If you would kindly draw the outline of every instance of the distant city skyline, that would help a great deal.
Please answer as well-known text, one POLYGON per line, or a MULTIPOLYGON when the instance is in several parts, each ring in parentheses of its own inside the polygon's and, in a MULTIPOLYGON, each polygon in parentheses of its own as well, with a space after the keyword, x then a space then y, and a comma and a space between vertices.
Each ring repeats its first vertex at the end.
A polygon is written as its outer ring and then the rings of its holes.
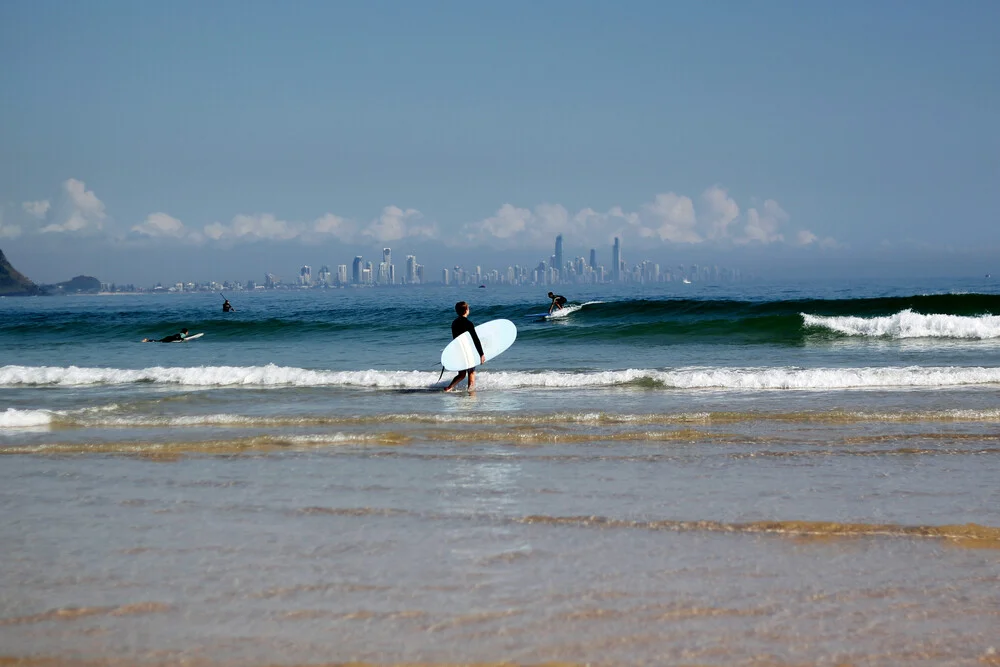
MULTIPOLYGON (((466 267, 459 265, 441 269, 437 279, 427 275, 424 266, 418 263, 415 255, 407 254, 405 271, 398 280, 390 246, 381 249, 381 262, 366 261, 361 254, 353 258, 349 273, 348 264, 337 264, 334 271, 324 263, 314 279, 312 265, 302 265, 294 279, 288 280, 272 272, 265 273, 261 279, 196 281, 181 280, 136 287, 135 283, 126 283, 123 291, 141 291, 162 289, 172 291, 215 289, 262 289, 329 287, 378 287, 431 284, 462 285, 487 285, 548 286, 598 284, 650 284, 680 281, 686 282, 703 281, 729 282, 742 280, 745 274, 737 268, 698 264, 665 266, 651 260, 645 260, 629 265, 623 257, 620 239, 610 248, 610 260, 618 269, 613 271, 597 262, 598 250, 591 247, 588 257, 579 256, 568 262, 563 255, 563 238, 561 234, 555 237, 554 251, 549 262, 541 260, 535 265, 515 263, 504 267, 485 267, 479 264, 466 267)), ((108 281, 102 281, 102 287, 115 292, 118 286, 108 281)))

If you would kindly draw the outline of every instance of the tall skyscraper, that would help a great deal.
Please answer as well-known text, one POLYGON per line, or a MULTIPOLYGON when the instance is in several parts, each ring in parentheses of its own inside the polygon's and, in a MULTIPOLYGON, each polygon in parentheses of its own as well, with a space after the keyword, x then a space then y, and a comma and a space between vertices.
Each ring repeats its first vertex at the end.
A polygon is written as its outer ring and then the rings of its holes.
POLYGON ((311 271, 311 266, 307 265, 301 267, 300 272, 299 281, 300 285, 308 286, 312 284, 311 271))
POLYGON ((383 262, 387 264, 391 264, 391 248, 383 248, 383 262))
POLYGON ((557 271, 556 280, 561 280, 564 272, 563 242, 563 238, 561 234, 556 236, 555 246, 554 267, 557 271))
POLYGON ((359 285, 362 281, 363 263, 363 256, 356 256, 353 261, 352 270, 352 282, 359 285))
POLYGON ((417 283, 416 270, 416 261, 414 255, 406 255, 406 274, 405 281, 409 284, 413 284, 417 283))
POLYGON ((337 265, 337 283, 342 286, 347 284, 347 265, 343 264, 337 265))
POLYGON ((590 249, 590 257, 589 264, 591 269, 596 269, 597 263, 597 253, 596 249, 590 249))
POLYGON ((621 263, 621 246, 619 237, 615 237, 614 240, 612 256, 612 281, 618 283, 621 279, 621 271, 620 267, 621 263))

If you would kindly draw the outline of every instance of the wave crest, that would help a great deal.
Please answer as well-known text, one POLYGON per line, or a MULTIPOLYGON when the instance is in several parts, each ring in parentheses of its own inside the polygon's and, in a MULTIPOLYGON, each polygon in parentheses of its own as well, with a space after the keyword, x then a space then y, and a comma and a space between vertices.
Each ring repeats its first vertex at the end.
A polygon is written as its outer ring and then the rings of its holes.
POLYGON ((990 315, 966 316, 943 314, 923 314, 907 309, 892 315, 876 317, 836 316, 824 316, 801 313, 805 327, 823 328, 849 336, 857 336, 899 339, 918 338, 950 338, 980 340, 1000 338, 1000 316, 990 315))
MULTIPOLYGON (((853 389, 888 387, 944 387, 1000 384, 1000 368, 986 367, 910 367, 809 368, 781 367, 642 369, 573 372, 569 371, 489 371, 482 373, 477 388, 487 390, 532 388, 596 388, 622 386, 663 389, 772 390, 791 389, 808 390, 853 389)), ((198 387, 337 387, 375 389, 425 389, 444 386, 437 373, 420 371, 328 371, 269 365, 263 366, 237 367, 223 366, 129 369, 101 368, 0 366, 0 386, 49 386, 124 385, 141 383, 198 387)), ((43 420, 38 411, 8 411, 6 420, 43 420)))

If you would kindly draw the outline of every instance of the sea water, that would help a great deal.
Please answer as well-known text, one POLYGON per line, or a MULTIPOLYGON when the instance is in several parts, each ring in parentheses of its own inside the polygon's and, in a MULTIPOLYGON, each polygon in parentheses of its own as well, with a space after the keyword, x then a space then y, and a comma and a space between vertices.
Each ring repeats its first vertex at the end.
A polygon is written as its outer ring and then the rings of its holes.
POLYGON ((1000 289, 988 281, 937 281, 902 284, 559 286, 572 305, 556 318, 524 317, 547 308, 546 288, 415 287, 227 293, 237 312, 223 314, 216 294, 162 294, 0 299, 0 655, 34 664, 119 664, 514 663, 773 665, 810 664, 1000 665, 1000 289), (470 302, 473 323, 507 317, 519 327, 514 346, 479 370, 475 392, 441 393, 451 376, 438 365, 458 299, 470 302), (184 328, 206 336, 184 344, 140 343, 184 328))

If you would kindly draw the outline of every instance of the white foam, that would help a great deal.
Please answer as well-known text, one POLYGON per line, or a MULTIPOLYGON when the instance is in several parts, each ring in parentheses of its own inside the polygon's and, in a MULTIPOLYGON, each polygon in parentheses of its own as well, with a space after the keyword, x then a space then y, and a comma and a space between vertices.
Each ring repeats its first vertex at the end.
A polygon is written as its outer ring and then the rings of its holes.
MULTIPOLYGON (((720 389, 753 390, 791 389, 818 390, 882 387, 947 387, 969 385, 987 385, 1000 383, 1000 368, 974 367, 910 367, 810 368, 770 367, 748 368, 724 368, 636 369, 578 372, 481 371, 477 384, 478 389, 568 388, 611 387, 645 382, 676 389, 720 389)), ((124 385, 138 383, 200 387, 317 387, 322 386, 391 389, 427 388, 444 384, 435 372, 370 370, 360 371, 327 371, 267 365, 247 367, 195 367, 134 369, 6 366, 0 368, 0 386, 36 385, 75 386, 110 384, 124 385)))
POLYGON ((1000 383, 1000 368, 910 367, 864 368, 824 368, 808 369, 786 368, 691 368, 666 371, 662 370, 635 369, 586 373, 505 373, 483 374, 476 386, 480 388, 517 388, 540 387, 566 388, 581 387, 604 387, 650 381, 675 389, 774 390, 783 389, 816 390, 885 387, 943 387, 1000 383))
POLYGON ((1000 338, 1000 316, 989 315, 973 316, 963 316, 940 314, 920 314, 908 309, 893 315, 867 318, 848 316, 821 316, 802 313, 805 326, 826 328, 846 335, 903 339, 908 338, 934 338, 989 339, 1000 338))
POLYGON ((46 410, 20 410, 12 408, 8 408, 4 412, 0 412, 0 429, 13 429, 43 427, 50 425, 53 419, 53 412, 46 410))
POLYGON ((554 310, 549 316, 550 319, 562 318, 576 312, 589 305, 605 303, 602 301, 592 301, 581 304, 576 304, 564 306, 562 309, 554 310))
POLYGON ((270 364, 263 366, 238 367, 228 366, 174 367, 153 367, 141 369, 132 369, 69 367, 47 367, 11 366, 0 367, 0 386, 37 385, 65 386, 110 385, 149 383, 198 387, 233 386, 355 386, 381 388, 417 388, 432 385, 438 379, 435 373, 415 371, 320 371, 291 367, 283 367, 270 364))

